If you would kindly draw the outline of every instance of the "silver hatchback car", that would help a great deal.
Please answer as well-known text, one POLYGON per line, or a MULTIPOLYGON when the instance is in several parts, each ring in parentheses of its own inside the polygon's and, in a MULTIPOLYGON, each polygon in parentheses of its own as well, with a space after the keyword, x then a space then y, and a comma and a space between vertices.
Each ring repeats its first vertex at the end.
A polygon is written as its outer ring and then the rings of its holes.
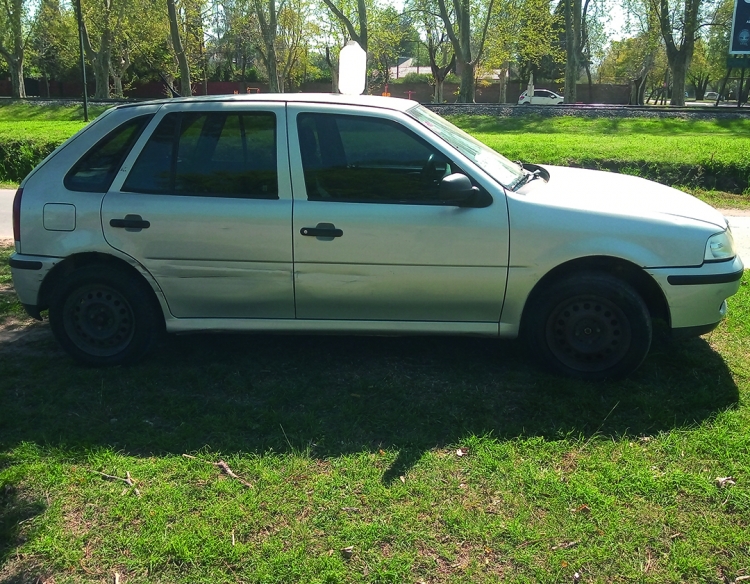
POLYGON ((414 101, 375 97, 298 94, 177 99, 114 107, 58 148, 23 181, 14 201, 15 252, 10 259, 15 287, 30 316, 47 309, 54 336, 77 361, 98 366, 131 362, 143 356, 163 332, 252 331, 364 334, 443 334, 514 338, 523 332, 538 359, 560 372, 588 379, 620 377, 638 367, 650 349, 653 319, 662 319, 675 333, 695 335, 712 330, 726 313, 726 299, 737 291, 743 268, 725 218, 711 207, 680 191, 635 177, 577 169, 520 164, 508 160, 414 101))

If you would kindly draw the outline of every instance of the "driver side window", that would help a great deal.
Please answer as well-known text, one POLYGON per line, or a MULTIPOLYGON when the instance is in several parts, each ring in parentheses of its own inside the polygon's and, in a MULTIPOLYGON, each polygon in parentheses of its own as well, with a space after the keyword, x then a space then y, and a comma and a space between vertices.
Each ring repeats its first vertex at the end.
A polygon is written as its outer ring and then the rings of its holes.
POLYGON ((459 170, 449 160, 421 138, 396 122, 365 116, 333 114, 303 113, 296 118, 308 200, 348 202, 427 204, 441 204, 438 187, 442 178, 459 170))

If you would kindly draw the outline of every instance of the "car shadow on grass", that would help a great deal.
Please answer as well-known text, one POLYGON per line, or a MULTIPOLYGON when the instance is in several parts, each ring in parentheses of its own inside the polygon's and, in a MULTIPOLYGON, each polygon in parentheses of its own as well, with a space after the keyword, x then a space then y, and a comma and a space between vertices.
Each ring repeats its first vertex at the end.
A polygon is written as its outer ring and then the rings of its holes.
POLYGON ((428 449, 458 445, 469 436, 489 436, 501 440, 535 436, 550 440, 566 437, 614 437, 651 435, 674 428, 693 426, 738 403, 738 389, 724 360, 703 338, 655 345, 643 366, 626 380, 602 383, 581 382, 543 373, 521 343, 477 338, 411 338, 200 334, 170 338, 141 365, 102 369, 79 367, 60 351, 50 336, 32 338, 28 351, 0 352, 0 398, 5 406, 0 416, 0 443, 4 452, 21 443, 33 443, 83 455, 92 449, 109 448, 133 455, 180 454, 203 450, 219 453, 309 452, 312 457, 328 458, 356 452, 395 449, 401 454, 382 480, 387 482, 407 471, 428 449))
POLYGON ((368 338, 364 337, 197 335, 170 338, 142 364, 98 370, 74 365, 44 327, 0 350, 0 478, 0 582, 21 582, 39 571, 31 559, 18 558, 14 551, 24 541, 23 523, 45 512, 44 493, 13 478, 32 471, 12 470, 42 455, 46 465, 58 459, 62 465, 90 466, 103 450, 135 456, 197 454, 204 459, 274 453, 296 453, 322 460, 383 449, 399 452, 380 478, 386 486, 400 479, 432 448, 458 448, 473 436, 489 436, 498 440, 537 437, 549 440, 643 436, 699 424, 738 403, 738 390, 722 357, 703 338, 657 345, 643 366, 626 381, 589 384, 542 373, 520 343, 474 338, 368 338))

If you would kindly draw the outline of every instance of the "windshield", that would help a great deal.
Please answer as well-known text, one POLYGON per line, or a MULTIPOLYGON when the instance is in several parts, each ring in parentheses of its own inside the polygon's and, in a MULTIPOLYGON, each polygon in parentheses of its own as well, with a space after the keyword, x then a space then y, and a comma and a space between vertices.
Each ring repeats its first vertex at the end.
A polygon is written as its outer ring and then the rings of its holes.
POLYGON ((514 163, 438 115, 421 105, 417 105, 407 111, 408 114, 451 145, 481 168, 502 185, 513 190, 525 180, 526 174, 518 164, 514 163))

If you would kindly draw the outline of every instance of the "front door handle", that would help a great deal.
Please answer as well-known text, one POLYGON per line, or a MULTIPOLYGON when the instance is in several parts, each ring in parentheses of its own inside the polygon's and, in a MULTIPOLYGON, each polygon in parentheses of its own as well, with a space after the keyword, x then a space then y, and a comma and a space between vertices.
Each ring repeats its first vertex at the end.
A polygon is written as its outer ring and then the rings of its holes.
POLYGON ((314 227, 301 227, 300 234, 304 236, 314 236, 320 238, 330 239, 343 236, 343 232, 341 229, 337 229, 334 224, 328 223, 319 223, 314 227))
POLYGON ((142 219, 141 215, 128 214, 122 219, 110 219, 110 226, 116 228, 124 228, 128 231, 137 232, 150 227, 150 222, 142 219))

